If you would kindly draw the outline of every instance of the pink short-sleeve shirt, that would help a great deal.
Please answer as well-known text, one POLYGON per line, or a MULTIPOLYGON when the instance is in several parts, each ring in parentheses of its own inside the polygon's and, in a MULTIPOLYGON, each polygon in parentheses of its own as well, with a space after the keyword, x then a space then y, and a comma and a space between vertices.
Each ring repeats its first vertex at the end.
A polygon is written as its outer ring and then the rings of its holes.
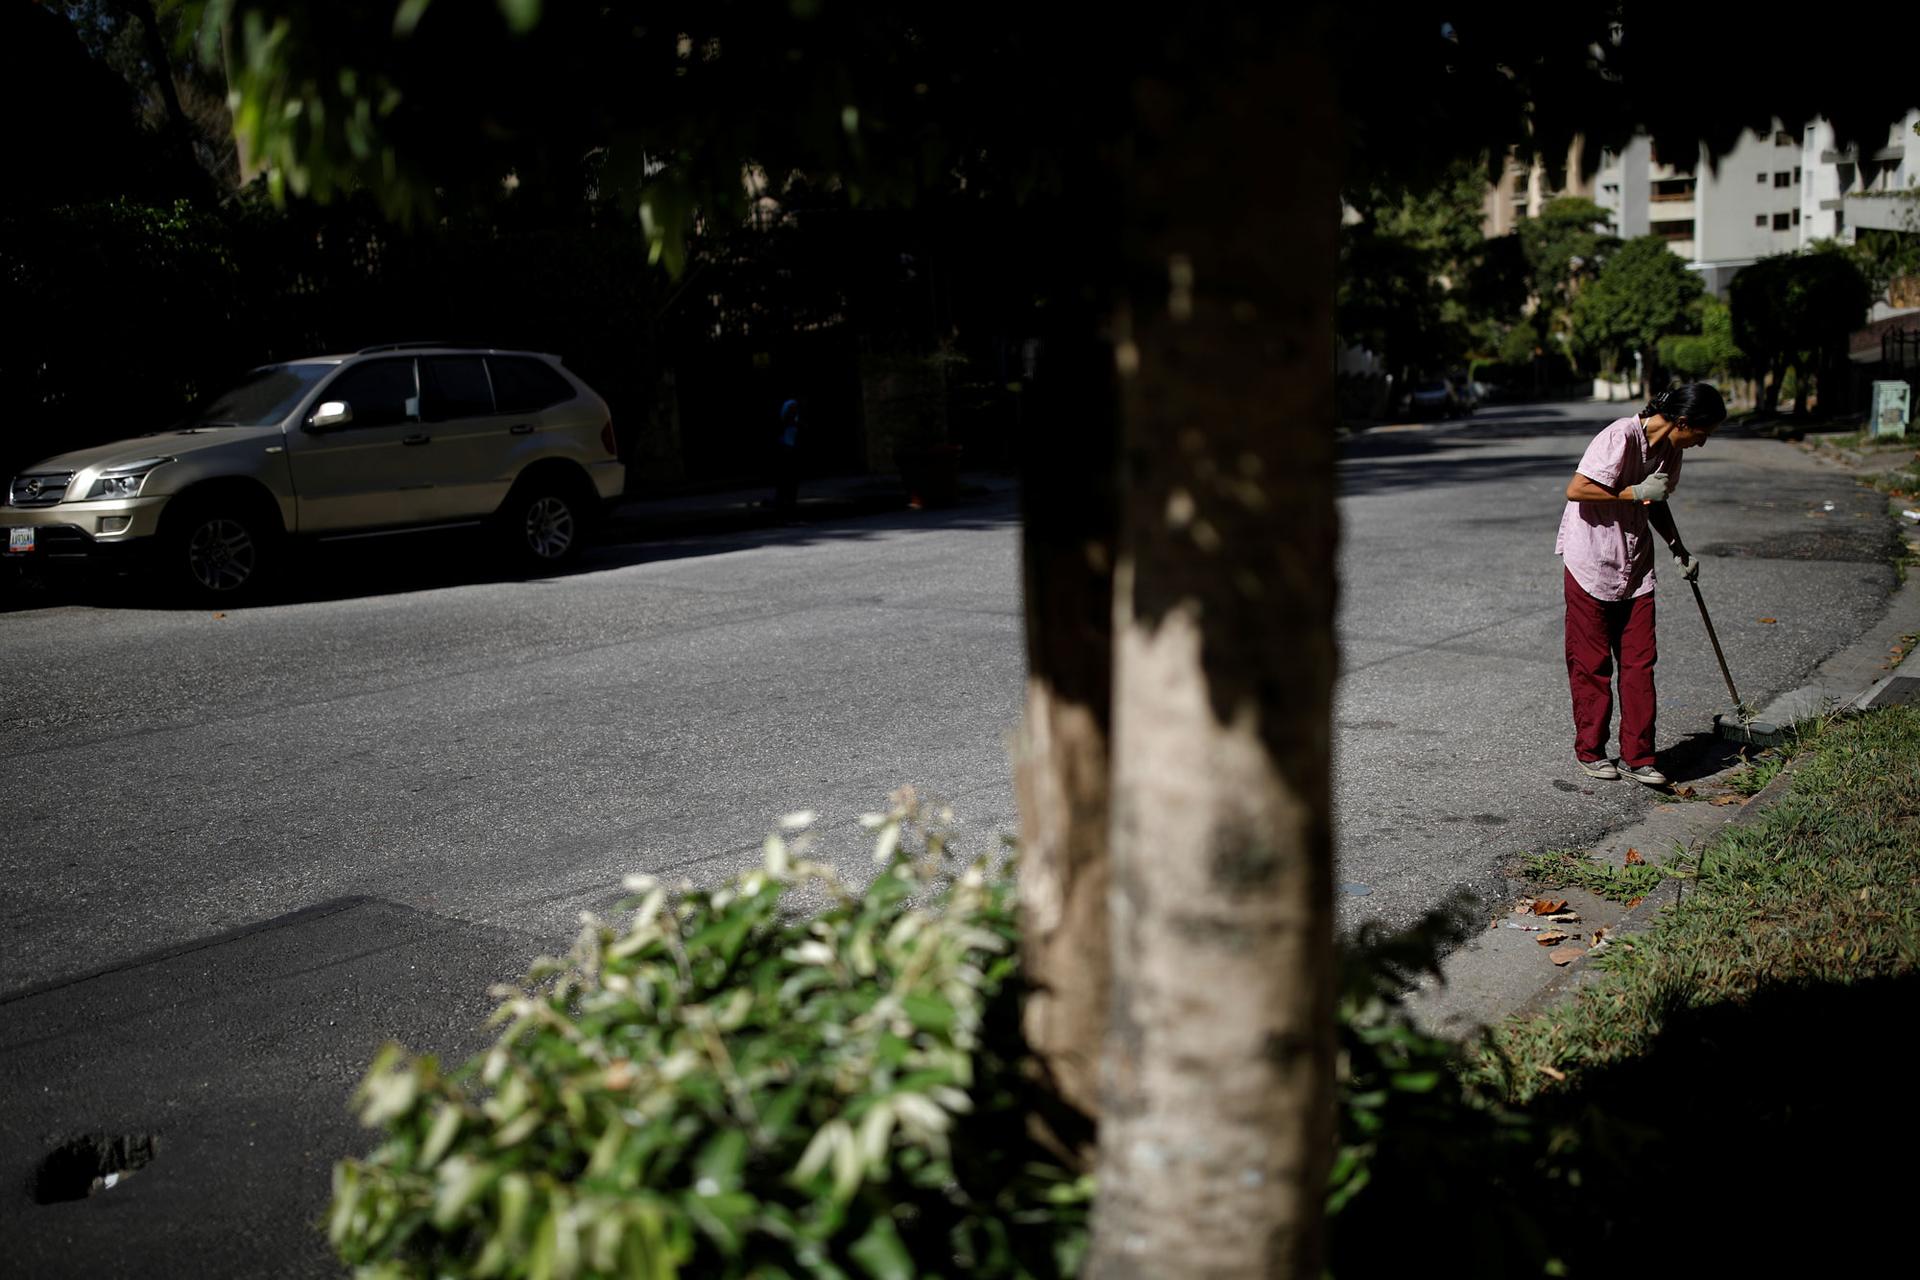
MULTIPOLYGON (((1567 501, 1562 517, 1555 549, 1580 587, 1596 599, 1619 602, 1654 590, 1654 538, 1644 506, 1638 503, 1567 501)), ((1666 472, 1671 488, 1677 487, 1682 465, 1681 451, 1669 443, 1651 450, 1642 423, 1636 415, 1613 421, 1590 442, 1578 466, 1579 473, 1604 486, 1617 489, 1633 486, 1655 472, 1666 472)))

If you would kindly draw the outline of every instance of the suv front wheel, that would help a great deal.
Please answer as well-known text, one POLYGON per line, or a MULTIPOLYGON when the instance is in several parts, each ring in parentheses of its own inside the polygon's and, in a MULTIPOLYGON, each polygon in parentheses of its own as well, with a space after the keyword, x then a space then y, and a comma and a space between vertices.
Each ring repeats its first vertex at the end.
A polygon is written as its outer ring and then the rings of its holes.
POLYGON ((278 532, 262 514, 240 503, 198 502, 170 516, 160 544, 167 576, 196 604, 212 605, 238 603, 256 596, 276 560, 278 532))

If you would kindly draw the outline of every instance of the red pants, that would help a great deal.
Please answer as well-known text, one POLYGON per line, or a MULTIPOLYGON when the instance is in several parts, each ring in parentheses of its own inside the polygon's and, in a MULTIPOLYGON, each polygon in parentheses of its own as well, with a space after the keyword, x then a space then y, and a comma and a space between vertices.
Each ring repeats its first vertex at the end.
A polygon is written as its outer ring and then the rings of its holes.
POLYGON ((1621 761, 1635 767, 1653 766, 1656 706, 1654 676, 1657 654, 1654 593, 1612 603, 1591 597, 1564 568, 1565 611, 1565 655, 1571 690, 1577 757, 1584 761, 1605 759, 1613 708, 1611 682, 1616 662, 1619 668, 1621 761))

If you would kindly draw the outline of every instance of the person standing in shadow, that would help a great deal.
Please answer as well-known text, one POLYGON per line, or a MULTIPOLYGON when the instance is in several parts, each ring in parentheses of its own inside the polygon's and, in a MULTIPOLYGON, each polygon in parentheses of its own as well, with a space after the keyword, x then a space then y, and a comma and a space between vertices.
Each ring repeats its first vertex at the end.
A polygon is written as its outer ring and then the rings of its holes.
POLYGON ((782 515, 791 516, 796 511, 799 476, 799 460, 801 417, 801 405, 797 399, 787 399, 780 409, 780 423, 775 446, 775 484, 774 506, 782 515))

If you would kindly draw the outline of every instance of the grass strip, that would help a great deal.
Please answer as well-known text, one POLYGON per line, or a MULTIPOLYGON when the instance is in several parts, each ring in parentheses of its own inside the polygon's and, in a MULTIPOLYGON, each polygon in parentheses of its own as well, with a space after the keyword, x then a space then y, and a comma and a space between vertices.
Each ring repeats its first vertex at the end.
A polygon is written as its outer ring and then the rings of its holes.
POLYGON ((1514 1021, 1499 1031, 1477 1067, 1482 1080, 1503 1079, 1508 1100, 1519 1103, 1595 1065, 1614 1062, 1646 1050, 1675 1011, 1746 999, 1768 986, 1849 983, 1910 973, 1920 966, 1920 708, 1900 707, 1829 723, 1802 746, 1806 754, 1785 797, 1746 826, 1732 828, 1703 850, 1688 892, 1647 930, 1596 959, 1605 974, 1573 1002, 1537 1016, 1514 1021))

